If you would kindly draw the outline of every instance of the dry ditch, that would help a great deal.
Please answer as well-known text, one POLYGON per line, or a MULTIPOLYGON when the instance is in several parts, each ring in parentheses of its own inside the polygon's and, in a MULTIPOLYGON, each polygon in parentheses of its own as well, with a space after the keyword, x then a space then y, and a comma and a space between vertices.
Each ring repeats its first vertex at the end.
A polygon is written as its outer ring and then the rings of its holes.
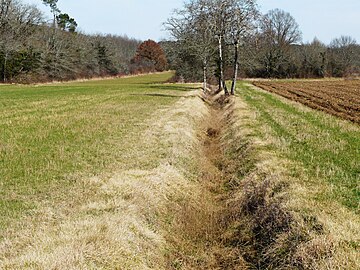
POLYGON ((176 269, 326 269, 327 261, 331 258, 334 247, 331 240, 327 239, 323 226, 314 215, 299 215, 286 207, 288 183, 282 179, 281 175, 270 172, 262 167, 265 158, 257 150, 256 144, 239 131, 237 106, 234 98, 228 98, 219 94, 205 97, 205 101, 209 107, 208 119, 201 125, 203 145, 200 155, 200 165, 202 169, 199 179, 200 184, 211 194, 201 212, 197 208, 191 213, 188 208, 183 218, 189 218, 186 226, 181 228, 178 233, 187 234, 185 244, 177 242, 177 252, 169 257, 169 268, 176 269))

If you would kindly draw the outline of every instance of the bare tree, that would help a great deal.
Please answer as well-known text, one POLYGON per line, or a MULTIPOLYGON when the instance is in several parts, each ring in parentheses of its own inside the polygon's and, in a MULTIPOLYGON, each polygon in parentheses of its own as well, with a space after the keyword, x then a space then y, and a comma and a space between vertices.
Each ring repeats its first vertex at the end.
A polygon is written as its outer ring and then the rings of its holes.
POLYGON ((355 67, 356 58, 357 44, 356 40, 349 36, 342 36, 333 40, 330 44, 330 57, 329 61, 330 71, 333 76, 343 76, 350 72, 354 65, 355 67))
POLYGON ((265 53, 263 58, 267 74, 268 77, 277 76, 282 72, 282 67, 286 64, 289 50, 291 45, 301 41, 301 32, 297 23, 290 13, 277 9, 275 9, 268 12, 260 21, 261 43, 265 53))
POLYGON ((57 26, 57 17, 60 13, 61 12, 57 5, 58 0, 42 0, 43 4, 50 7, 51 12, 53 15, 53 28, 56 28, 57 26))
POLYGON ((200 0, 195 8, 196 12, 196 15, 192 21, 190 26, 194 31, 194 38, 196 46, 196 50, 203 64, 203 87, 204 91, 207 91, 207 76, 210 59, 213 55, 215 51, 214 48, 214 42, 212 29, 209 26, 209 20, 210 12, 209 7, 204 0, 200 0), (198 42, 199 39, 202 42, 198 42))
POLYGON ((210 26, 209 20, 211 15, 209 1, 207 0, 194 0, 184 6, 184 10, 179 10, 175 12, 176 17, 172 17, 167 21, 166 25, 171 34, 189 54, 200 59, 202 63, 203 83, 203 90, 207 92, 207 77, 210 60, 215 51, 214 46, 214 39, 213 32, 210 26))
POLYGON ((299 57, 300 65, 299 76, 307 78, 310 77, 324 77, 326 74, 326 67, 327 47, 321 42, 316 38, 312 42, 307 44, 303 44, 299 48, 299 53, 300 53, 299 57))
POLYGON ((271 44, 276 45, 280 47, 286 47, 290 45, 301 41, 301 31, 299 30, 299 26, 295 20, 290 13, 284 11, 279 9, 275 9, 270 11, 265 15, 261 21, 261 26, 262 32, 266 35, 267 39, 271 44))
POLYGON ((235 93, 237 79, 238 75, 239 61, 239 47, 241 43, 243 43, 245 38, 254 27, 254 22, 258 15, 258 12, 255 0, 238 0, 232 2, 231 9, 232 10, 231 17, 231 21, 229 30, 229 38, 231 43, 234 48, 233 72, 233 76, 231 90, 231 94, 234 95, 235 93))
POLYGON ((33 33, 35 28, 37 24, 41 22, 42 18, 42 14, 38 9, 33 6, 21 4, 21 2, 16 0, 0 0, 0 46, 2 51, 3 57, 3 74, 2 78, 5 83, 8 78, 8 62, 10 59, 12 54, 24 46, 26 39, 33 33))
POLYGON ((186 47, 188 52, 201 59, 203 71, 204 90, 207 88, 207 76, 209 67, 212 62, 217 64, 219 84, 219 90, 224 90, 225 94, 229 95, 225 79, 224 68, 226 67, 224 56, 230 46, 234 47, 234 71, 232 89, 231 93, 234 95, 238 70, 239 46, 242 38, 248 33, 257 14, 256 4, 256 0, 193 0, 184 5, 184 9, 176 12, 176 17, 170 18, 167 22, 167 28, 178 43, 181 43, 183 48, 186 47), (217 50, 217 57, 215 55, 217 50))
POLYGON ((219 80, 219 90, 223 89, 226 95, 229 94, 226 83, 224 73, 224 53, 225 37, 229 32, 231 21, 232 14, 233 10, 232 9, 234 1, 232 0, 213 0, 209 2, 211 12, 210 15, 211 19, 210 22, 210 26, 214 34, 217 39, 218 47, 218 52, 219 58, 218 57, 219 80))

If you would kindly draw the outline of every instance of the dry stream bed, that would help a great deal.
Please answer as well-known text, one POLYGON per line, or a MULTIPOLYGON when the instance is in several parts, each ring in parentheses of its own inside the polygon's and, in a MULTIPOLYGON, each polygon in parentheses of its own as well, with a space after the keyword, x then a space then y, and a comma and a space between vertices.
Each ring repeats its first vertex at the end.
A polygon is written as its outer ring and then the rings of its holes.
POLYGON ((357 214, 330 198, 320 202, 316 197, 327 189, 326 184, 316 179, 310 179, 301 164, 291 161, 270 148, 276 138, 268 136, 267 140, 259 134, 270 132, 260 125, 257 112, 250 109, 244 97, 226 98, 220 94, 213 96, 203 96, 208 108, 208 112, 200 127, 202 149, 197 158, 200 170, 198 189, 205 194, 198 208, 193 208, 193 212, 187 209, 185 214, 186 226, 181 228, 178 235, 185 235, 186 242, 175 243, 176 251, 170 258, 169 268, 178 269, 357 269, 359 265, 359 218, 357 214))

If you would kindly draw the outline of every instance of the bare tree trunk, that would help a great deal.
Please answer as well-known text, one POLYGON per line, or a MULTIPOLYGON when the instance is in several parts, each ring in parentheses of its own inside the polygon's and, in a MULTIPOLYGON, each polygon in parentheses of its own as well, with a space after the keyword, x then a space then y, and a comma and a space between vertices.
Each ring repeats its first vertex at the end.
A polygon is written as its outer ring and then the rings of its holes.
POLYGON ((204 94, 207 90, 207 62, 205 59, 203 66, 203 88, 204 94))
POLYGON ((236 86, 238 73, 239 63, 239 59, 238 61, 239 55, 239 45, 237 41, 234 45, 235 50, 234 61, 234 70, 232 83, 231 90, 231 95, 234 95, 235 93, 236 86))
POLYGON ((225 95, 229 95, 224 77, 224 69, 223 56, 222 39, 222 35, 219 35, 219 60, 220 78, 220 87, 225 90, 224 91, 225 95))
POLYGON ((218 40, 218 44, 219 60, 219 90, 222 90, 223 86, 222 84, 223 78, 223 65, 222 44, 222 38, 223 37, 219 36, 218 40))
POLYGON ((8 55, 6 52, 4 56, 3 72, 3 82, 5 83, 7 80, 6 74, 7 62, 8 55))
POLYGON ((54 11, 53 16, 53 28, 56 29, 57 27, 56 15, 54 11))
POLYGON ((219 83, 218 81, 219 87, 218 91, 220 92, 222 89, 222 81, 220 76, 218 77, 219 83))

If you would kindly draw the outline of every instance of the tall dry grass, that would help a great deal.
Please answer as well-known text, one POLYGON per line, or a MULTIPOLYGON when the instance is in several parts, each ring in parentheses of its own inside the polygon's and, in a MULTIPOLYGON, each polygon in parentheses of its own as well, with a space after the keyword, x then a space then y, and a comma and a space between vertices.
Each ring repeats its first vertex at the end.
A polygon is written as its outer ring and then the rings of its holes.
MULTIPOLYGON (((238 267, 246 269, 357 269, 360 265, 360 258, 358 248, 359 241, 360 223, 359 217, 355 213, 333 198, 322 200, 317 199, 318 194, 329 188, 327 182, 314 178, 310 179, 302 164, 286 158, 281 151, 287 148, 286 142, 279 143, 280 138, 272 132, 259 111, 252 107, 250 101, 259 98, 256 93, 257 89, 251 89, 246 95, 235 98, 234 102, 226 108, 229 127, 223 137, 225 152, 229 159, 226 167, 229 171, 226 185, 231 195, 227 202, 226 211, 223 216, 225 232, 222 239, 224 244, 229 250, 228 254, 222 257, 224 269, 232 269, 238 267), (281 148, 272 147, 281 144, 281 148)), ((267 111, 271 115, 275 115, 277 110, 267 111)), ((283 115, 275 119, 285 119, 283 115)))

